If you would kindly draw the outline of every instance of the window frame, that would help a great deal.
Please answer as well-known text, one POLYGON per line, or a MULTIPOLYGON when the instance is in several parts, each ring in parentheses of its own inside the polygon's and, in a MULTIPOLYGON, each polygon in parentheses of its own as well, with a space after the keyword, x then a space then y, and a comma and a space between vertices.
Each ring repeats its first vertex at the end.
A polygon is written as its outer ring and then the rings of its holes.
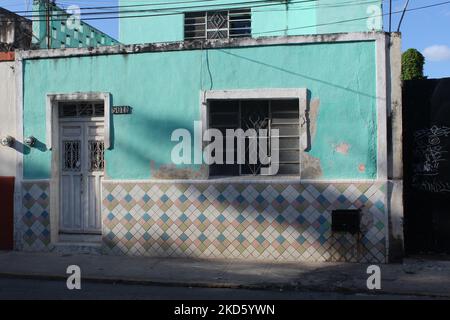
POLYGON ((242 9, 222 9, 212 10, 196 11, 184 12, 183 17, 183 33, 184 41, 207 40, 226 39, 237 38, 252 37, 252 12, 251 8, 246 8, 242 9), (215 13, 226 12, 226 27, 224 28, 214 29, 208 28, 209 17, 210 19, 215 13), (186 34, 190 32, 196 32, 194 31, 186 31, 186 26, 193 26, 196 25, 204 25, 204 32, 203 36, 195 36, 187 37, 186 34), (248 28, 240 27, 242 28, 231 28, 231 22, 235 22, 238 21, 248 21, 250 24, 248 28), (228 36, 221 38, 209 38, 208 33, 215 31, 225 31, 228 36), (197 19, 203 17, 204 21, 199 23, 192 23, 187 25, 185 20, 192 19, 197 19), (244 30, 248 29, 249 33, 241 35, 232 35, 232 31, 235 31, 239 29, 244 30), (241 15, 247 15, 250 17, 247 19, 233 19, 232 16, 238 16, 241 15), (193 15, 198 15, 195 17, 187 17, 188 14, 193 15))

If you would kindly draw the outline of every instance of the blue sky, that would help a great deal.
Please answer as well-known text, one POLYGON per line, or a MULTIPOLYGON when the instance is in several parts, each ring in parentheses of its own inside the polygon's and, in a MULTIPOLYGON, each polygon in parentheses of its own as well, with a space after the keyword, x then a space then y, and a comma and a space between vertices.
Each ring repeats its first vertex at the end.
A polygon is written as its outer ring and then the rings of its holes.
MULTIPOLYGON (((450 77, 450 3, 442 6, 415 11, 411 11, 406 13, 401 29, 402 35, 403 50, 410 48, 416 48, 422 52, 426 57, 425 74, 431 78, 450 77)), ((71 5, 88 6, 117 5, 118 0, 57 0, 58 4, 64 7, 71 5)), ((89 23, 112 36, 117 38, 118 32, 118 24, 117 20, 94 20, 89 23)), ((0 6, 4 7, 12 11, 21 11, 30 9, 33 0, 0 0, 0 6)), ((418 7, 435 3, 445 2, 442 0, 410 0, 410 8, 418 7)), ((394 12, 403 9, 406 0, 392 0, 394 12)), ((397 29, 398 23, 400 18, 400 14, 395 14, 392 20, 393 30, 397 29)), ((388 0, 384 0, 384 12, 388 11, 388 0)), ((385 16, 384 26, 385 30, 389 27, 385 16)), ((147 2, 165 2, 162 0, 150 0, 147 2)))

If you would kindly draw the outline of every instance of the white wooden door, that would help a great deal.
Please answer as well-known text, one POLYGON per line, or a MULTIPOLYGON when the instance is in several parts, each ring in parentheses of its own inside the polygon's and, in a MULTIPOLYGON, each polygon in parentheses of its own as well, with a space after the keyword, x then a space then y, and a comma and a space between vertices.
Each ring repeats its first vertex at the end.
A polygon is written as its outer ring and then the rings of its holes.
POLYGON ((72 121, 74 122, 60 121, 60 159, 61 163, 60 170, 60 233, 91 234, 101 233, 101 182, 104 175, 104 157, 103 122, 87 121, 72 121))

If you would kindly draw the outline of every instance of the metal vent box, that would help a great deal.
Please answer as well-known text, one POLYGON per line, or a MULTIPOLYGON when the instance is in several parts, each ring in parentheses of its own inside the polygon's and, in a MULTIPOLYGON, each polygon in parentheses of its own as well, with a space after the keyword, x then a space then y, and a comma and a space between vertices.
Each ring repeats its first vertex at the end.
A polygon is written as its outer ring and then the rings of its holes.
POLYGON ((360 232, 360 225, 361 209, 350 209, 348 210, 333 210, 331 215, 332 219, 332 232, 347 232, 351 234, 355 234, 360 232))

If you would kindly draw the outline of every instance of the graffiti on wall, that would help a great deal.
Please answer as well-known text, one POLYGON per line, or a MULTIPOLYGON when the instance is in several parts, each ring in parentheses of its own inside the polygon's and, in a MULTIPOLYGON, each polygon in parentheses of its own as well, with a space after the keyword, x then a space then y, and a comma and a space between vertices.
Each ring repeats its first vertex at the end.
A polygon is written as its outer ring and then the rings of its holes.
POLYGON ((447 146, 449 145, 450 127, 434 125, 430 128, 417 130, 414 135, 414 162, 412 182, 414 187, 424 191, 435 192, 450 192, 450 181, 446 180, 443 176, 442 164, 449 161, 448 150, 447 146))

